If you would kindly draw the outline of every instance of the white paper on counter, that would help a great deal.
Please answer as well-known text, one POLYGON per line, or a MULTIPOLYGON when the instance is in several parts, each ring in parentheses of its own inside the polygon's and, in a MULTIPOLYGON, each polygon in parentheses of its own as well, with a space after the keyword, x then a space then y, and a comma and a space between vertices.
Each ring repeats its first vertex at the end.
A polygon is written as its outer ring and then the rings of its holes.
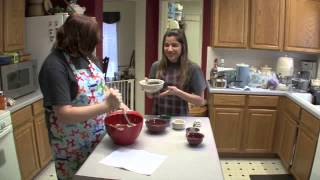
POLYGON ((113 152, 109 155, 100 161, 100 163, 110 166, 127 169, 128 170, 138 173, 147 175, 151 175, 161 164, 167 157, 168 156, 151 153, 143 150, 137 150, 133 149, 125 148, 122 147, 113 152))

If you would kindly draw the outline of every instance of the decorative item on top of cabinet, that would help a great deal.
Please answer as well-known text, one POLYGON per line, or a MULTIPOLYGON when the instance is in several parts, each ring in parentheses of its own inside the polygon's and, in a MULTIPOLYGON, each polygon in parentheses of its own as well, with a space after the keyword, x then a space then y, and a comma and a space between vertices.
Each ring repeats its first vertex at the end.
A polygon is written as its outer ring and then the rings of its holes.
POLYGON ((303 110, 301 114, 301 119, 298 131, 298 135, 296 145, 295 154, 294 154, 292 166, 290 171, 291 171, 294 176, 297 180, 307 180, 309 179, 315 154, 318 139, 320 126, 320 120, 316 118, 309 113, 303 110))
POLYGON ((243 48, 247 48, 248 26, 248 16, 249 0, 215 0, 215 3, 212 3, 214 9, 214 13, 213 17, 214 21, 212 31, 213 33, 212 38, 213 38, 212 42, 214 47, 226 47, 243 48))
POLYGON ((25 8, 25 1, 23 0, 4 0, 3 12, 3 24, 4 32, 3 30, 4 46, 4 51, 13 51, 20 50, 24 49, 24 33, 25 27, 24 29, 25 8))
POLYGON ((319 53, 320 51, 320 1, 316 0, 286 0, 286 18, 285 37, 284 50, 291 51, 296 51, 314 53, 319 53))
POLYGON ((283 47, 284 25, 285 11, 285 0, 251 0, 251 20, 250 43, 250 48, 268 49, 277 50, 281 50, 283 47))

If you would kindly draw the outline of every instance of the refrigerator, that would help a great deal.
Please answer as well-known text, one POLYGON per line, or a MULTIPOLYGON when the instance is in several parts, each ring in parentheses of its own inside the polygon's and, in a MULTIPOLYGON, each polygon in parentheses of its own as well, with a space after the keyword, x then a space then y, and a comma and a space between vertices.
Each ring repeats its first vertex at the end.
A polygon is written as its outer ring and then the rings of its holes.
POLYGON ((32 54, 32 59, 37 60, 37 70, 39 74, 39 72, 42 64, 50 52, 52 48, 56 38, 56 32, 59 27, 64 23, 68 16, 68 14, 60 14, 58 15, 39 16, 29 17, 25 17, 25 51, 32 54))

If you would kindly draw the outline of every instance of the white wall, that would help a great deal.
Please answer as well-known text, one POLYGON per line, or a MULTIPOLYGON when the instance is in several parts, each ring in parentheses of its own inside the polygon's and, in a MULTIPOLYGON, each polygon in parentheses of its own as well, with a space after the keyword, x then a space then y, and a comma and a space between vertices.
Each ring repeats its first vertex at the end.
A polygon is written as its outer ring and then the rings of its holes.
POLYGON ((141 88, 138 82, 139 80, 144 79, 145 75, 145 38, 146 20, 145 22, 146 16, 146 0, 136 0, 136 10, 135 19, 137 20, 135 24, 135 36, 137 40, 135 43, 136 55, 135 62, 136 88, 135 86, 136 93, 135 102, 136 110, 144 115, 145 105, 144 101, 145 95, 143 91, 141 91, 141 88))
POLYGON ((210 79, 210 71, 213 66, 213 60, 217 57, 220 61, 220 57, 221 58, 225 59, 225 67, 235 67, 239 63, 245 63, 259 68, 261 66, 267 65, 271 67, 275 70, 278 57, 285 56, 286 54, 290 57, 293 57, 295 62, 295 67, 299 69, 299 60, 317 60, 317 56, 308 54, 288 52, 284 52, 267 50, 244 49, 224 48, 217 48, 207 47, 207 60, 206 79, 210 79))
POLYGON ((118 23, 118 65, 121 66, 127 66, 129 65, 132 52, 135 48, 135 8, 136 3, 133 1, 112 1, 108 0, 108 1, 104 0, 104 6, 103 11, 106 12, 120 12, 120 20, 118 23))

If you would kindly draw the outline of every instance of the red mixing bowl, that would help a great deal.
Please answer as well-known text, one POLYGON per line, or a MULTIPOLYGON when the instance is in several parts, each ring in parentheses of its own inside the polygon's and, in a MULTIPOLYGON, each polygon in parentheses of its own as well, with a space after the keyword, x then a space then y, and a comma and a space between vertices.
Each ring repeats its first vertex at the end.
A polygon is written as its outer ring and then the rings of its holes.
POLYGON ((118 111, 110 114, 105 118, 105 122, 106 128, 108 134, 115 144, 122 145, 128 145, 133 144, 140 133, 143 125, 143 116, 139 113, 135 111, 127 111, 127 115, 130 121, 136 125, 132 126, 129 126, 122 111, 118 111))

